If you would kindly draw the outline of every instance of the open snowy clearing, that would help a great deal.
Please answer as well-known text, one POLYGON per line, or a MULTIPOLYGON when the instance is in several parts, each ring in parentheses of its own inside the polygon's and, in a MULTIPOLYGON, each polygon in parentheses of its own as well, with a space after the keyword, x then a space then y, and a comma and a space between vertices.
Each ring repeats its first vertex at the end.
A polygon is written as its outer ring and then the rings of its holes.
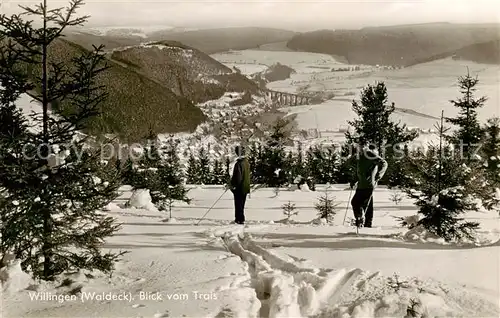
POLYGON ((188 194, 194 199, 191 205, 177 205, 173 211, 173 219, 167 220, 168 215, 153 208, 141 209, 124 206, 131 194, 127 190, 106 211, 123 223, 123 229, 104 244, 104 248, 129 251, 112 276, 74 274, 61 286, 32 282, 13 266, 5 272, 10 275, 3 287, 3 317, 313 317, 404 317, 412 301, 420 301, 413 309, 430 317, 442 316, 463 317, 498 317, 500 293, 499 255, 500 221, 497 212, 474 212, 465 217, 482 222, 478 243, 447 244, 401 228, 393 216, 410 216, 417 212, 411 202, 404 200, 397 205, 390 200, 391 191, 381 188, 376 190, 374 228, 361 230, 361 234, 356 236, 352 227, 342 224, 349 193, 341 184, 328 190, 339 204, 337 216, 332 224, 310 221, 316 219, 314 204, 323 191, 321 186, 316 192, 282 190, 276 197, 273 189, 258 189, 247 201, 247 226, 229 224, 233 220, 232 197, 228 192, 196 227, 198 220, 224 191, 219 187, 195 187, 188 194), (295 204, 299 213, 290 224, 283 222, 282 204, 289 201, 295 204), (70 292, 76 296, 58 300, 56 295, 70 292), (115 295, 121 299, 101 299, 115 295))

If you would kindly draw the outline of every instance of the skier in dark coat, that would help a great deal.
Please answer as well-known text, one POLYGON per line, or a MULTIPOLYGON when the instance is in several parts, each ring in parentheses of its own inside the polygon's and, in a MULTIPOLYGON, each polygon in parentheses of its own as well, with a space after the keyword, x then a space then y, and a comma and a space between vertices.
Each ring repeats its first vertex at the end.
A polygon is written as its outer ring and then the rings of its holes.
MULTIPOLYGON (((373 213, 373 192, 375 187, 378 182, 384 175, 388 166, 387 161, 380 157, 374 147, 370 148, 365 146, 358 149, 357 172, 357 184, 356 191, 351 201, 356 224, 357 227, 372 227, 373 213)), ((353 187, 353 183, 351 183, 351 188, 353 187)))
POLYGON ((247 196, 250 192, 250 166, 248 160, 244 155, 244 148, 238 145, 235 149, 236 154, 238 157, 233 169, 233 171, 230 182, 229 188, 232 192, 234 196, 235 216, 235 223, 240 224, 244 224, 245 220, 244 210, 247 196))

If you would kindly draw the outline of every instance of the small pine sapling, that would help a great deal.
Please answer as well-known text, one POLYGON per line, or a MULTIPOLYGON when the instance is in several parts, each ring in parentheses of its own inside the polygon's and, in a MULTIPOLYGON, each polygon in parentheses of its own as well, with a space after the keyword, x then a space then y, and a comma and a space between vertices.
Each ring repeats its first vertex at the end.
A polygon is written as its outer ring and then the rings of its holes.
POLYGON ((396 292, 397 293, 403 288, 407 288, 409 287, 409 283, 408 281, 400 280, 400 276, 395 273, 393 276, 394 277, 389 277, 387 283, 389 288, 390 288, 396 292))
POLYGON ((394 217, 399 223, 401 227, 405 227, 409 229, 412 229, 416 227, 419 223, 419 214, 415 214, 417 215, 413 215, 404 217, 394 217))
POLYGON ((397 192, 392 193, 390 197, 390 200, 396 204, 394 205, 399 205, 403 199, 404 197, 403 193, 399 191, 395 191, 397 192))
POLYGON ((337 212, 337 209, 338 203, 335 203, 335 197, 330 197, 327 188, 324 193, 319 199, 317 203, 315 204, 315 208, 318 212, 318 216, 322 219, 324 219, 329 223, 332 221, 337 212))
POLYGON ((169 219, 172 219, 172 212, 175 202, 178 201, 186 202, 188 205, 192 200, 186 196, 187 190, 178 186, 169 185, 166 189, 165 187, 162 194, 165 198, 159 204, 160 210, 167 211, 169 212, 169 219), (182 199, 178 198, 182 195, 182 199))
POLYGON ((296 205, 291 203, 291 201, 287 201, 289 202, 282 205, 283 212, 287 218, 287 222, 289 222, 291 217, 297 215, 298 213, 297 208, 296 210, 296 205))

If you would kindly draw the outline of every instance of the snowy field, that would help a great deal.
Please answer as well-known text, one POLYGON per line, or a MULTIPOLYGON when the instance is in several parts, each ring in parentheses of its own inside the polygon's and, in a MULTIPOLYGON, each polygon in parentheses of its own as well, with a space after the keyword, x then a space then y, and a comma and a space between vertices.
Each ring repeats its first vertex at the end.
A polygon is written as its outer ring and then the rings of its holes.
MULTIPOLYGON (((314 79, 305 80, 311 85, 310 90, 330 90, 336 93, 337 97, 322 104, 313 106, 312 112, 301 114, 298 119, 299 125, 305 129, 318 126, 320 130, 329 129, 335 129, 354 118, 354 114, 351 109, 352 99, 359 99, 362 87, 380 81, 384 81, 388 87, 389 100, 394 103, 399 110, 394 114, 394 120, 400 120, 409 126, 430 129, 434 126, 443 109, 446 116, 452 117, 458 113, 449 100, 453 100, 460 96, 456 83, 458 77, 466 74, 468 65, 471 75, 478 75, 479 81, 477 96, 488 96, 485 106, 479 112, 479 119, 485 121, 492 116, 500 116, 500 76, 500 67, 483 65, 450 60, 442 60, 403 69, 376 71, 362 75, 353 75, 347 76, 338 72, 340 78, 322 80, 321 74, 315 74, 314 79), (402 112, 406 110, 413 111, 413 114, 402 112), (315 119, 316 115, 319 119, 317 123, 315 119)), ((295 74, 290 80, 270 83, 269 88, 276 90, 290 91, 291 87, 297 88, 292 84, 295 74)), ((297 75, 305 77, 310 75, 297 75)))
POLYGON ((235 65, 239 68, 240 66, 251 65, 270 66, 279 63, 287 65, 297 71, 298 74, 309 74, 327 70, 327 71, 334 67, 342 66, 342 64, 338 62, 332 57, 326 54, 316 54, 297 52, 275 51, 251 50, 243 50, 239 51, 231 51, 214 54, 210 56, 223 64, 229 63, 227 64, 235 65))
POLYGON ((500 230, 498 212, 473 212, 465 217, 481 222, 480 239, 474 244, 446 244, 416 231, 410 232, 399 226, 394 216, 413 216, 417 209, 406 199, 396 205, 390 199, 391 191, 382 188, 375 190, 375 207, 374 228, 362 229, 358 237, 350 225, 342 225, 349 193, 345 186, 337 185, 328 190, 340 205, 333 224, 318 223, 313 205, 325 187, 319 187, 317 192, 282 190, 277 197, 272 189, 257 189, 247 201, 247 226, 229 224, 233 220, 232 197, 227 192, 197 227, 198 220, 224 191, 219 187, 193 188, 189 194, 194 200, 190 205, 179 205, 173 209, 173 219, 149 206, 146 199, 133 200, 132 205, 143 208, 124 207, 132 194, 125 188, 122 196, 110 205, 107 212, 124 224, 121 231, 105 242, 104 249, 129 251, 112 276, 72 274, 66 282, 52 285, 32 282, 13 266, 6 271, 10 276, 4 286, 2 317, 290 317, 495 317, 499 317, 500 281, 499 246, 500 230), (284 217, 280 206, 289 201, 295 204, 299 213, 289 225, 281 221, 284 217), (406 316, 409 307, 421 315, 406 316))
POLYGON ((250 70, 253 64, 256 71, 264 64, 269 66, 278 62, 292 67, 297 72, 286 80, 269 83, 267 87, 273 90, 294 93, 302 90, 311 91, 330 91, 336 94, 335 98, 301 112, 297 119, 300 128, 305 129, 317 128, 321 130, 337 130, 346 125, 348 120, 353 119, 354 115, 351 109, 352 99, 358 99, 362 88, 377 81, 384 81, 388 88, 389 98, 399 109, 394 116, 394 120, 403 122, 412 127, 419 127, 426 130, 432 129, 441 113, 441 109, 445 111, 445 116, 454 116, 457 112, 449 101, 460 96, 456 85, 458 77, 467 74, 467 66, 472 76, 479 76, 478 95, 488 97, 485 107, 479 111, 479 118, 484 121, 495 115, 500 117, 500 66, 478 64, 470 62, 445 59, 401 69, 390 70, 360 65, 360 70, 352 71, 337 71, 343 68, 357 66, 342 64, 329 55, 304 52, 281 52, 250 50, 214 54, 212 57, 225 64, 250 70))

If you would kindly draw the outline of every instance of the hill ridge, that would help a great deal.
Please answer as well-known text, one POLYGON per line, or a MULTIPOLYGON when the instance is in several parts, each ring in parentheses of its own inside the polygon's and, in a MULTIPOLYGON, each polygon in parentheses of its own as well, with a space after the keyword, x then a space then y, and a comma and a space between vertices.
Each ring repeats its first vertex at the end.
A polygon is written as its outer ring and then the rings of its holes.
MULTIPOLYGON (((111 59, 106 59, 105 63, 109 66, 107 70, 97 76, 98 85, 104 85, 109 96, 101 105, 101 115, 91 119, 85 132, 95 136, 101 136, 105 134, 114 134, 118 136, 125 142, 136 142, 145 138, 151 128, 155 133, 183 132, 187 131, 191 132, 195 130, 199 124, 206 120, 206 117, 200 109, 187 99, 176 95, 171 90, 148 77, 120 64, 111 59)), ((61 38, 53 42, 49 47, 49 62, 63 63, 67 65, 73 56, 87 50, 77 43, 61 38)), ((72 105, 62 102, 59 107, 54 107, 55 113, 64 113, 66 109, 71 109, 72 105)), ((41 70, 39 66, 33 70, 32 76, 37 76, 41 70)))
POLYGON ((90 50, 93 44, 97 45, 103 44, 109 49, 130 46, 152 41, 175 40, 195 48, 205 53, 210 54, 226 51, 232 49, 249 49, 259 47, 260 45, 279 42, 287 41, 297 34, 297 32, 277 28, 257 27, 235 27, 231 28, 220 28, 174 31, 168 29, 152 31, 142 34, 132 33, 128 35, 112 35, 112 33, 98 34, 93 33, 89 30, 72 29, 65 33, 66 37, 72 41, 80 44, 90 50))
MULTIPOLYGON (((321 30, 303 33, 295 36, 286 44, 292 50, 327 54, 344 57, 351 64, 382 65, 403 66, 414 65, 421 60, 426 60, 434 56, 445 55, 449 52, 458 51, 468 46, 499 40, 500 36, 500 24, 426 24, 403 26, 366 28, 358 30, 321 30)), ((475 56, 468 57, 475 62, 475 56)))
POLYGON ((110 54, 110 58, 126 64, 142 74, 169 88, 178 96, 184 96, 196 104, 221 98, 226 92, 244 92, 256 94, 258 90, 257 84, 243 75, 236 72, 198 49, 185 45, 177 41, 156 41, 114 50, 110 54))

